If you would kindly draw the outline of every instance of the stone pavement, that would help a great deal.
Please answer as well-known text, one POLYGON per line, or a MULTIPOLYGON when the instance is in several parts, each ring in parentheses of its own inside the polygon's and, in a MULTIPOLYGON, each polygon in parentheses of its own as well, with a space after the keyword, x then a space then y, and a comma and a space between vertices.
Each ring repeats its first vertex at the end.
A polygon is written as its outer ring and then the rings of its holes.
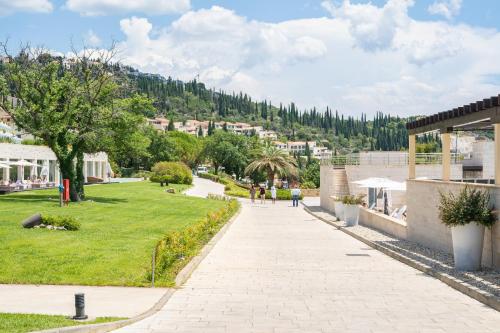
POLYGON ((158 302, 162 296, 166 293, 167 289, 161 288, 104 287, 63 285, 8 285, 0 284, 0 313, 4 312, 13 313, 29 313, 63 315, 75 315, 74 298, 74 293, 85 292, 86 312, 90 317, 101 317, 105 316, 122 317, 134 317, 145 312, 158 302))
POLYGON ((184 192, 187 195, 198 197, 206 198, 209 193, 214 194, 220 195, 224 195, 224 185, 202 178, 194 176, 193 179, 193 187, 192 187, 184 192))
POLYGON ((290 201, 255 206, 244 200, 241 214, 181 289, 176 291, 160 312, 146 319, 117 331, 122 333, 143 332, 236 332, 288 333, 302 332, 500 332, 500 314, 437 280, 388 257, 309 215, 301 207, 292 209, 290 201))

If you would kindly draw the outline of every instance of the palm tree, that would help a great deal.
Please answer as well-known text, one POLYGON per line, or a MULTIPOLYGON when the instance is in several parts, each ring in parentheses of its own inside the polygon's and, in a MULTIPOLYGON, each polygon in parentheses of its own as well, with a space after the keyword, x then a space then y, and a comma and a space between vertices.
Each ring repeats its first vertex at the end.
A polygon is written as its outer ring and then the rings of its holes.
POLYGON ((276 174, 279 176, 296 175, 297 173, 296 167, 297 165, 295 161, 288 153, 273 146, 265 146, 258 156, 246 167, 245 174, 249 175, 255 172, 266 172, 269 182, 269 186, 272 186, 276 174))

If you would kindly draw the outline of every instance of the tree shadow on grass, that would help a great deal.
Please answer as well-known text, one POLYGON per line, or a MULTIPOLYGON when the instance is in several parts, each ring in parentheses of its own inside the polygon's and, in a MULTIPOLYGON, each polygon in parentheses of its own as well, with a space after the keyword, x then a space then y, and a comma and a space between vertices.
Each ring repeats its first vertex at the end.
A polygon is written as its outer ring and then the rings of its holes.
MULTIPOLYGON (((42 202, 59 203, 59 196, 57 193, 51 194, 27 194, 29 193, 18 194, 20 193, 12 195, 0 195, 0 203, 12 203, 16 202, 18 203, 25 202, 23 203, 34 202, 42 202)), ((81 202, 91 201, 99 203, 113 204, 124 203, 128 202, 128 200, 120 198, 105 197, 91 196, 86 196, 86 199, 81 202)))
POLYGON ((0 203, 5 202, 11 203, 14 202, 44 202, 42 201, 49 202, 58 201, 59 199, 57 193, 51 194, 23 194, 21 195, 18 193, 14 194, 10 194, 0 195, 0 203))
POLYGON ((90 196, 86 196, 85 201, 91 201, 99 203, 114 204, 122 203, 126 203, 129 201, 126 199, 120 198, 104 197, 90 196))

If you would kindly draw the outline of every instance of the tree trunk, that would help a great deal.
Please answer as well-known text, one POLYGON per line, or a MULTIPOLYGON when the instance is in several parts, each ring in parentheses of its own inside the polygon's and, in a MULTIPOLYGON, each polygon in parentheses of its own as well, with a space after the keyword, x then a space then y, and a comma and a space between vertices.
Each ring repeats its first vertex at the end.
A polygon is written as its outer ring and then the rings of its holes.
POLYGON ((71 155, 63 159, 58 158, 62 179, 68 179, 70 183, 70 190, 69 188, 70 199, 72 202, 76 202, 81 201, 77 190, 76 183, 76 176, 73 159, 71 155))
POLYGON ((77 155, 76 170, 75 183, 75 187, 78 194, 80 200, 85 200, 84 185, 85 180, 84 175, 84 156, 83 152, 79 152, 77 155))
POLYGON ((274 182, 274 177, 275 175, 274 171, 269 170, 267 171, 268 179, 268 187, 269 189, 273 186, 274 182))
POLYGON ((219 167, 218 164, 214 163, 214 167, 215 171, 214 170, 215 175, 218 175, 218 171, 219 167))

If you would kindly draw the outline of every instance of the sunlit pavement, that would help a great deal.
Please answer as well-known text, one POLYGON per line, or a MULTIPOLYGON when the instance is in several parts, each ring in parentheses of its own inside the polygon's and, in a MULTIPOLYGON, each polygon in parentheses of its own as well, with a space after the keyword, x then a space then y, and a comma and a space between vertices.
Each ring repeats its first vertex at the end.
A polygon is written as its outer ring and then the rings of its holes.
POLYGON ((268 200, 265 205, 244 201, 241 214, 183 287, 174 294, 161 311, 149 318, 119 330, 121 332, 347 332, 500 332, 500 313, 451 288, 437 280, 386 256, 307 214, 301 207, 293 208, 290 202, 279 202, 274 205, 268 200))

